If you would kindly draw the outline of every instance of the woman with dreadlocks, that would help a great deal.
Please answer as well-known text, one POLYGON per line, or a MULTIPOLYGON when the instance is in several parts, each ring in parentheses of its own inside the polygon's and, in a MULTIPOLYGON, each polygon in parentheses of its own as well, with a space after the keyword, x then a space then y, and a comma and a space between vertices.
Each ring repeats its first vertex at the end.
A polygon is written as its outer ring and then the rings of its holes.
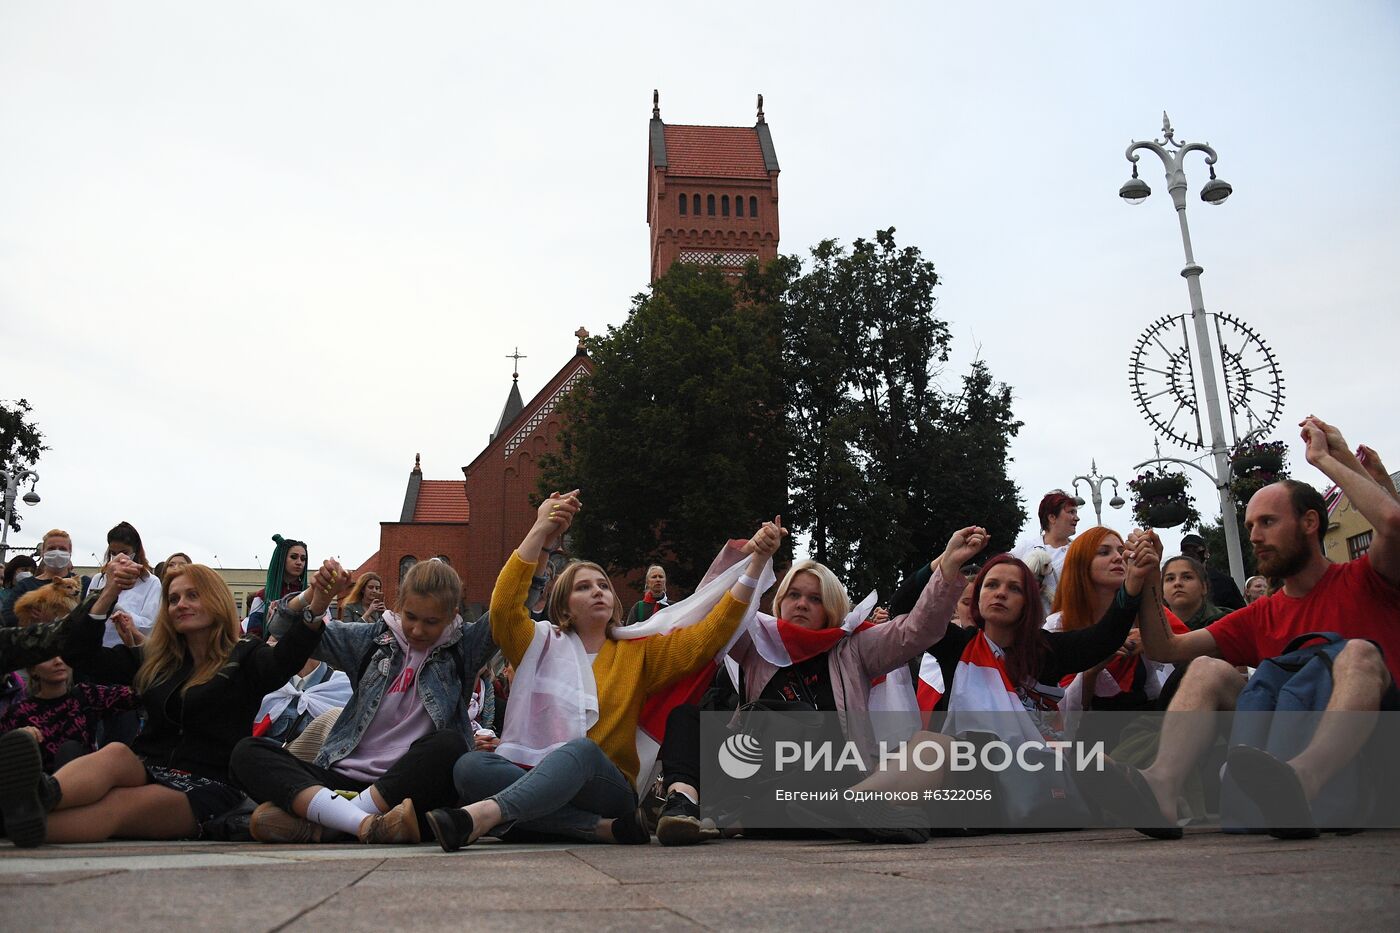
POLYGON ((303 541, 284 539, 281 535, 275 534, 271 537, 276 546, 268 568, 265 586, 251 595, 247 631, 248 635, 264 636, 263 628, 268 606, 286 596, 302 592, 306 587, 306 569, 308 561, 308 547, 303 541))

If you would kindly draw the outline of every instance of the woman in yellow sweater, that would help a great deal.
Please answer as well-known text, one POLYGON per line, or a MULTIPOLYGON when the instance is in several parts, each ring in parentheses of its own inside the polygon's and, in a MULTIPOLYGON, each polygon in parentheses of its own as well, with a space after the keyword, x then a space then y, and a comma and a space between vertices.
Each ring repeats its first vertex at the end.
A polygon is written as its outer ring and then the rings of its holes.
POLYGON ((621 606, 601 566, 575 561, 558 576, 548 600, 548 622, 532 622, 523 605, 543 543, 564 533, 581 506, 576 491, 552 496, 539 507, 534 525, 500 573, 492 595, 490 618, 493 637, 517 672, 499 748, 493 752, 469 752, 454 767, 454 781, 467 807, 430 811, 428 822, 444 851, 454 851, 503 824, 595 841, 646 844, 650 837, 638 818, 635 785, 639 763, 636 748, 637 723, 645 698, 702 667, 725 647, 746 613, 760 575, 786 533, 779 519, 764 524, 752 539, 752 554, 744 572, 700 622, 665 635, 619 640, 612 636, 621 619, 621 606))

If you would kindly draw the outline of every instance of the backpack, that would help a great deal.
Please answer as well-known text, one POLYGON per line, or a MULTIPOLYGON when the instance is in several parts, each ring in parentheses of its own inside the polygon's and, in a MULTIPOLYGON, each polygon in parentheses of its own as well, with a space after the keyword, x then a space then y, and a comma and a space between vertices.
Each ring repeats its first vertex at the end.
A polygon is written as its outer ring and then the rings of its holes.
MULTIPOLYGON (((1333 663, 1348 641, 1337 633, 1309 633, 1293 639, 1280 656, 1262 661, 1239 695, 1229 740, 1230 747, 1248 746, 1264 750, 1280 761, 1289 761, 1304 749, 1311 740, 1333 691, 1333 663)), ((1361 763, 1366 753, 1364 749, 1323 787, 1311 804, 1314 821, 1319 827, 1360 827, 1373 810, 1376 799, 1361 763)), ((1258 808, 1231 778, 1227 766, 1221 781, 1221 824, 1225 832, 1263 832, 1264 820, 1258 808)))

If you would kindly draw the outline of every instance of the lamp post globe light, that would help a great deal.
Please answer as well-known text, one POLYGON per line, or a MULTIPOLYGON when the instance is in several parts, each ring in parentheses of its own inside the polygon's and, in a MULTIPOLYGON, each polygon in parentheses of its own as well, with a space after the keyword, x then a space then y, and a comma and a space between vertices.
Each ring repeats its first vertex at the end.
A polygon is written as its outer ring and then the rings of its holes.
POLYGON ((4 522, 0 527, 0 565, 8 560, 8 537, 19 486, 28 479, 31 485, 30 491, 23 496, 23 501, 30 505, 37 505, 41 500, 35 489, 39 478, 38 474, 31 470, 0 471, 4 484, 3 515, 0 519, 4 522))
POLYGON ((1140 203, 1152 193, 1147 184, 1138 178, 1137 165, 1142 149, 1154 153, 1162 162, 1166 172, 1168 190, 1177 214, 1186 262, 1180 274, 1186 279, 1196 340, 1199 370, 1210 433, 1210 451, 1215 463, 1214 476, 1208 472, 1218 491, 1231 576, 1242 586, 1244 578, 1240 536, 1235 519, 1235 504, 1230 489, 1230 469, 1208 317, 1204 308, 1200 280, 1203 269, 1195 260, 1186 215, 1187 182, 1183 166, 1185 158, 1191 152, 1202 152, 1211 177, 1200 192, 1202 200, 1210 204, 1222 204, 1234 190, 1228 183, 1216 177, 1217 152, 1208 144, 1176 141, 1168 116, 1163 112, 1163 139, 1154 141, 1132 141, 1124 154, 1133 166, 1132 177, 1120 189, 1119 196, 1129 203, 1140 203))
POLYGON ((1115 476, 1103 476, 1098 474, 1095 460, 1091 460, 1091 472, 1087 475, 1076 476, 1073 481, 1073 488, 1076 492, 1075 501, 1077 505, 1082 507, 1085 503, 1084 499, 1078 495, 1080 481, 1084 482, 1088 487, 1095 512, 1097 525, 1102 525, 1102 486, 1110 481, 1113 485, 1113 496, 1109 502, 1110 508, 1119 509, 1126 503, 1119 493, 1119 482, 1115 476))

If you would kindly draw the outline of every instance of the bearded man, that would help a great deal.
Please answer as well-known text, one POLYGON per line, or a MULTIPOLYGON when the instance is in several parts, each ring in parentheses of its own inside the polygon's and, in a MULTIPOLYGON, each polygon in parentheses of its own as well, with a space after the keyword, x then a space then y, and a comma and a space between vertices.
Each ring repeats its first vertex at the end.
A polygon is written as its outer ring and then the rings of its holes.
MULTIPOLYGON (((1122 818, 1154 816, 1144 833, 1161 838, 1178 837, 1176 802, 1185 780, 1216 736, 1214 717, 1173 714, 1233 710, 1247 678, 1237 670, 1283 654, 1291 640, 1306 633, 1335 632, 1348 640, 1332 664, 1333 688, 1326 712, 1305 749, 1285 762, 1257 749, 1232 749, 1228 766, 1231 775, 1261 807, 1274 835, 1297 838, 1317 835, 1308 806, 1323 786, 1358 754, 1372 736, 1375 716, 1334 716, 1330 713, 1400 710, 1400 597, 1400 502, 1357 460, 1336 428, 1311 416, 1300 423, 1308 461, 1338 485, 1375 529, 1370 551, 1347 563, 1331 563, 1322 552, 1329 517, 1322 495, 1305 483, 1287 479, 1258 491, 1248 502, 1245 523, 1261 574, 1283 582, 1279 590, 1199 630, 1178 635, 1162 620, 1141 626, 1143 650, 1154 661, 1189 666, 1164 718, 1156 762, 1145 770, 1114 766, 1095 779, 1102 783, 1091 791, 1122 818)), ((1149 532, 1134 532, 1126 546, 1129 552, 1149 532)))

